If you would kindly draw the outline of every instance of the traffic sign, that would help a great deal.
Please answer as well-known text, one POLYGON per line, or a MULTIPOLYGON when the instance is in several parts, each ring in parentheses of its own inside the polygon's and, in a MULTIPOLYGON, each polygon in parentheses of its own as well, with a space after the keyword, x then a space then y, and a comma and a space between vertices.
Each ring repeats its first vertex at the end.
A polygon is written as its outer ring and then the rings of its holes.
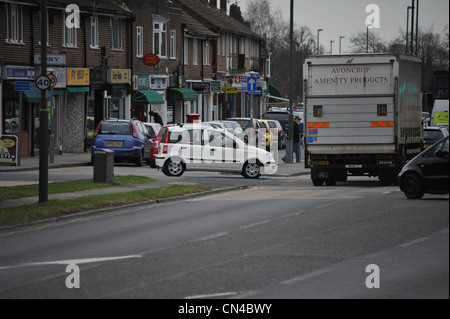
POLYGON ((57 84, 57 76, 55 74, 51 73, 46 76, 50 79, 51 85, 50 83, 50 88, 54 88, 57 84))
POLYGON ((247 86, 248 92, 253 92, 257 90, 257 78, 253 77, 248 77, 247 80, 247 86))
POLYGON ((51 83, 51 81, 48 76, 44 75, 41 75, 37 77, 35 81, 36 87, 41 90, 46 90, 50 87, 51 83))

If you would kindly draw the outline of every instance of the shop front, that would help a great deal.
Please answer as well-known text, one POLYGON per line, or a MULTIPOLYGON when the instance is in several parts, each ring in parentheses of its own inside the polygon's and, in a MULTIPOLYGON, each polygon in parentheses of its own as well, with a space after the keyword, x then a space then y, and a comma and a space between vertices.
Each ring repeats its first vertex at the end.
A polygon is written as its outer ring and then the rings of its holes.
POLYGON ((155 90, 163 85, 156 85, 156 81, 149 75, 135 75, 133 78, 133 86, 131 114, 131 117, 139 120, 143 122, 152 122, 154 119, 150 115, 151 111, 159 114, 161 117, 164 124, 168 123, 167 116, 167 108, 165 98, 165 90, 155 90))

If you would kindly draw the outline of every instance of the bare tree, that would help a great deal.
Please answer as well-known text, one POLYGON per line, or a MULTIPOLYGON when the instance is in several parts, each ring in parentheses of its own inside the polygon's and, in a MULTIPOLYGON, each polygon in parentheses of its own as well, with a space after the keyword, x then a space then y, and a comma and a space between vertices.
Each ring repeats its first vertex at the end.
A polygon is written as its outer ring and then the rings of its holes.
POLYGON ((380 36, 374 33, 369 31, 370 32, 360 32, 350 37, 350 43, 352 47, 352 53, 384 53, 387 51, 387 47, 386 42, 382 40, 380 36))
MULTIPOLYGON (((269 84, 276 86, 281 92, 284 97, 288 97, 289 93, 289 80, 288 76, 290 67, 289 63, 290 47, 290 31, 289 22, 283 19, 281 11, 274 11, 271 6, 269 0, 252 0, 249 4, 247 10, 244 15, 246 20, 251 23, 253 31, 263 36, 266 36, 268 52, 271 52, 272 77, 269 84)), ((303 63, 306 56, 313 54, 316 41, 314 36, 310 29, 306 26, 296 26, 294 32, 294 78, 294 100, 301 102, 303 94, 303 63)))

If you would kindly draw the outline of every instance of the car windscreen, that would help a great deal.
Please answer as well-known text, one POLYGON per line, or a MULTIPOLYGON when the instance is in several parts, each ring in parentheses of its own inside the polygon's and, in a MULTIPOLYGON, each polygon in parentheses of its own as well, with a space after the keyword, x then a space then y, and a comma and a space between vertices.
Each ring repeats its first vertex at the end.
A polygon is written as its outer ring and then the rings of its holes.
POLYGON ((425 130, 424 133, 424 139, 427 140, 439 140, 444 137, 443 133, 441 131, 433 130, 425 130))
POLYGON ((145 125, 146 129, 147 129, 148 133, 149 134, 151 138, 155 138, 157 135, 153 127, 148 125, 145 125))
POLYGON ((244 131, 251 127, 251 121, 249 120, 238 120, 236 121, 241 127, 243 131, 244 129, 244 131))
POLYGON ((264 119, 277 120, 281 123, 284 122, 288 122, 289 118, 289 113, 283 112, 269 112, 264 114, 263 114, 262 118, 264 119))
POLYGON ((118 135, 132 135, 132 128, 131 123, 117 122, 102 122, 102 123, 100 127, 99 134, 118 135))
POLYGON ((277 123, 272 121, 268 121, 268 123, 271 129, 272 128, 278 128, 278 127, 277 123))

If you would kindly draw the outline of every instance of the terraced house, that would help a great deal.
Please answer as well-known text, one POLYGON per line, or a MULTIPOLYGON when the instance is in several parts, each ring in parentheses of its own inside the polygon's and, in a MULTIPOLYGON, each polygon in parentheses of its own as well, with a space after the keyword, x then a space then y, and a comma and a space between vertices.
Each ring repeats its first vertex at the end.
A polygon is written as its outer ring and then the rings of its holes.
MULTIPOLYGON (((251 75, 263 85, 268 62, 263 40, 243 24, 239 9, 235 4, 229 7, 227 1, 183 0, 139 0, 130 1, 108 0, 47 0, 48 27, 47 50, 48 72, 57 75, 57 85, 48 92, 48 106, 51 114, 50 127, 55 136, 55 152, 85 152, 89 146, 89 137, 96 124, 106 117, 117 118, 137 118, 143 121, 151 121, 149 110, 159 113, 165 123, 180 123, 187 121, 187 114, 197 113, 203 121, 236 116, 258 116, 261 112, 261 90, 251 95, 247 93, 246 80, 251 75), (79 11, 79 25, 68 27, 73 20, 73 4, 79 11)), ((22 156, 36 156, 39 151, 39 124, 40 92, 33 82, 40 73, 40 0, 0 0, 0 133, 18 135, 20 142, 22 156)))

